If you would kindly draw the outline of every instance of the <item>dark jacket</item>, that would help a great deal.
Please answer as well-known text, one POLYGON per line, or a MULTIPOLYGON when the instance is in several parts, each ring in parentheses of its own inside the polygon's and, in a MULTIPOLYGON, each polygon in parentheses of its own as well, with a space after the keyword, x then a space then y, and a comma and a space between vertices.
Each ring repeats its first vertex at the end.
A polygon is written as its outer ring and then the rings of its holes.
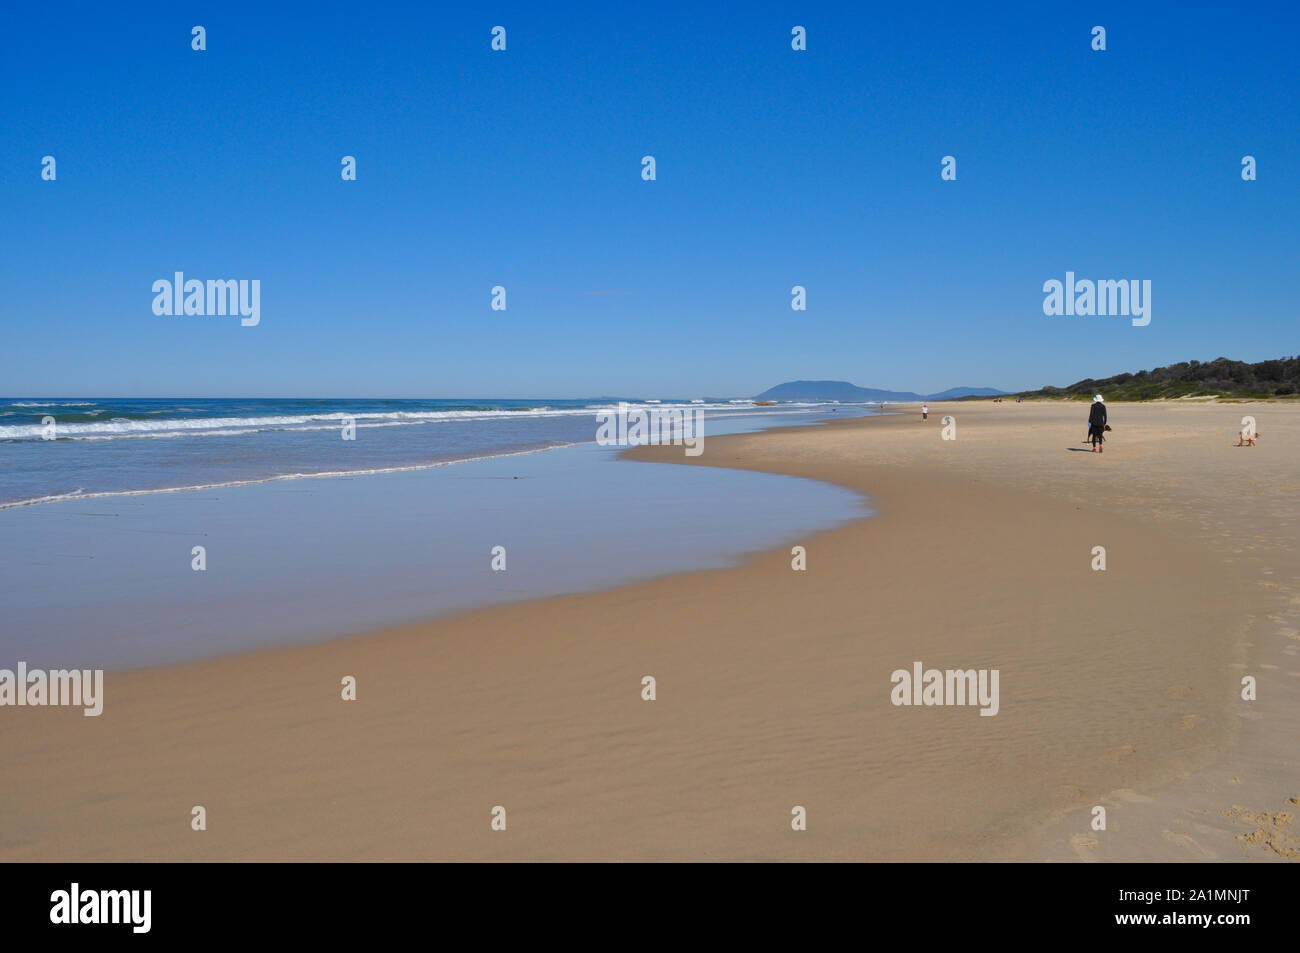
POLYGON ((1104 402, 1096 401, 1091 405, 1089 417, 1089 425, 1094 428, 1103 429, 1107 422, 1107 412, 1104 402))

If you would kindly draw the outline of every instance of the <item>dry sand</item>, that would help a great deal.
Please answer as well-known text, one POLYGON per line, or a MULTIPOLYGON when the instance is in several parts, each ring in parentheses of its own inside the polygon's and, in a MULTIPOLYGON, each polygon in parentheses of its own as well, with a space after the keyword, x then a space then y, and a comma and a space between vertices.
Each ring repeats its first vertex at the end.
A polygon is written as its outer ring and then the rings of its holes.
POLYGON ((879 515, 751 557, 739 568, 686 574, 607 591, 484 610, 326 644, 107 676, 104 715, 85 719, 78 710, 13 708, 0 712, 0 860, 382 859, 1295 860, 1300 849, 1298 719, 1300 715, 1300 550, 1296 533, 1300 406, 1168 403, 1112 407, 1113 436, 1105 454, 1082 453, 1085 404, 936 403, 926 424, 914 413, 707 439, 702 458, 684 458, 680 448, 637 448, 634 459, 780 472, 828 481, 868 493, 879 515), (917 661, 936 668, 998 668, 1000 713, 982 718, 974 707, 893 707, 890 674, 917 661), (1233 448, 1242 414, 1259 418, 1260 446, 1233 448), (1242 675, 1258 678, 1259 700, 1240 700, 1242 675), (358 701, 340 700, 342 676, 357 676, 358 701), (807 571, 791 570, 791 545, 807 548, 807 571), (207 831, 190 830, 192 806, 207 808, 207 831), (1090 829, 1092 806, 1107 808, 1107 830, 1090 829), (957 440, 941 440, 942 416, 956 416, 957 440), (507 831, 490 829, 493 806, 507 808, 507 831), (807 808, 807 831, 790 829, 793 806, 807 808), (657 700, 641 700, 642 676, 657 678, 657 700), (1106 547, 1107 571, 1091 570, 1093 546, 1106 547))

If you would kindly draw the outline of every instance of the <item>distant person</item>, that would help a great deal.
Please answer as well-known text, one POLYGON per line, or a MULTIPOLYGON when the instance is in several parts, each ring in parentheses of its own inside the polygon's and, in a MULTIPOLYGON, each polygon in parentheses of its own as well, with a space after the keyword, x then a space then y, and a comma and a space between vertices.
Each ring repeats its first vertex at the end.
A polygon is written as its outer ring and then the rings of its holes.
POLYGON ((1107 410, 1101 395, 1096 395, 1090 409, 1089 418, 1089 438, 1092 444, 1092 452, 1104 452, 1104 433, 1107 428, 1107 410))
POLYGON ((922 415, 924 420, 928 420, 928 405, 923 404, 921 408, 922 415))

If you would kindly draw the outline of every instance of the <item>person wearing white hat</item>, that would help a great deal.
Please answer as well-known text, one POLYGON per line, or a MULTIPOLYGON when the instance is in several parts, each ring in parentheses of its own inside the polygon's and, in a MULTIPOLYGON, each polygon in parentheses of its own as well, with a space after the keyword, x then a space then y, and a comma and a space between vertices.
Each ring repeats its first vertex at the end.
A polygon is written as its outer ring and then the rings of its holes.
POLYGON ((1097 394, 1094 398, 1089 415, 1089 438, 1092 444, 1092 452, 1103 452, 1104 434, 1107 423, 1107 410, 1102 395, 1097 394))

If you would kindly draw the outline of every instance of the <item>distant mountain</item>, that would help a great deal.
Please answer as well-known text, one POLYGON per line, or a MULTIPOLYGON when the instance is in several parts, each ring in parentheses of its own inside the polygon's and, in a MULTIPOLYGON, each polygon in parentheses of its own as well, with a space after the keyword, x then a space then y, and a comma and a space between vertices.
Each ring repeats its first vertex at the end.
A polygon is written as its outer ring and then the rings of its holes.
POLYGON ((859 387, 844 381, 794 381, 777 385, 756 396, 755 400, 794 401, 818 401, 831 400, 843 402, 896 401, 922 399, 917 394, 859 387))
POLYGON ((777 385, 756 396, 754 400, 793 401, 838 401, 844 403, 885 402, 955 399, 970 396, 997 396, 1006 392, 990 388, 957 387, 935 394, 923 395, 912 392, 902 392, 860 387, 844 381, 794 381, 777 385))
POLYGON ((999 396, 1004 395, 1008 392, 986 387, 956 387, 934 394, 927 395, 927 399, 934 400, 943 400, 958 399, 968 397, 999 396))

